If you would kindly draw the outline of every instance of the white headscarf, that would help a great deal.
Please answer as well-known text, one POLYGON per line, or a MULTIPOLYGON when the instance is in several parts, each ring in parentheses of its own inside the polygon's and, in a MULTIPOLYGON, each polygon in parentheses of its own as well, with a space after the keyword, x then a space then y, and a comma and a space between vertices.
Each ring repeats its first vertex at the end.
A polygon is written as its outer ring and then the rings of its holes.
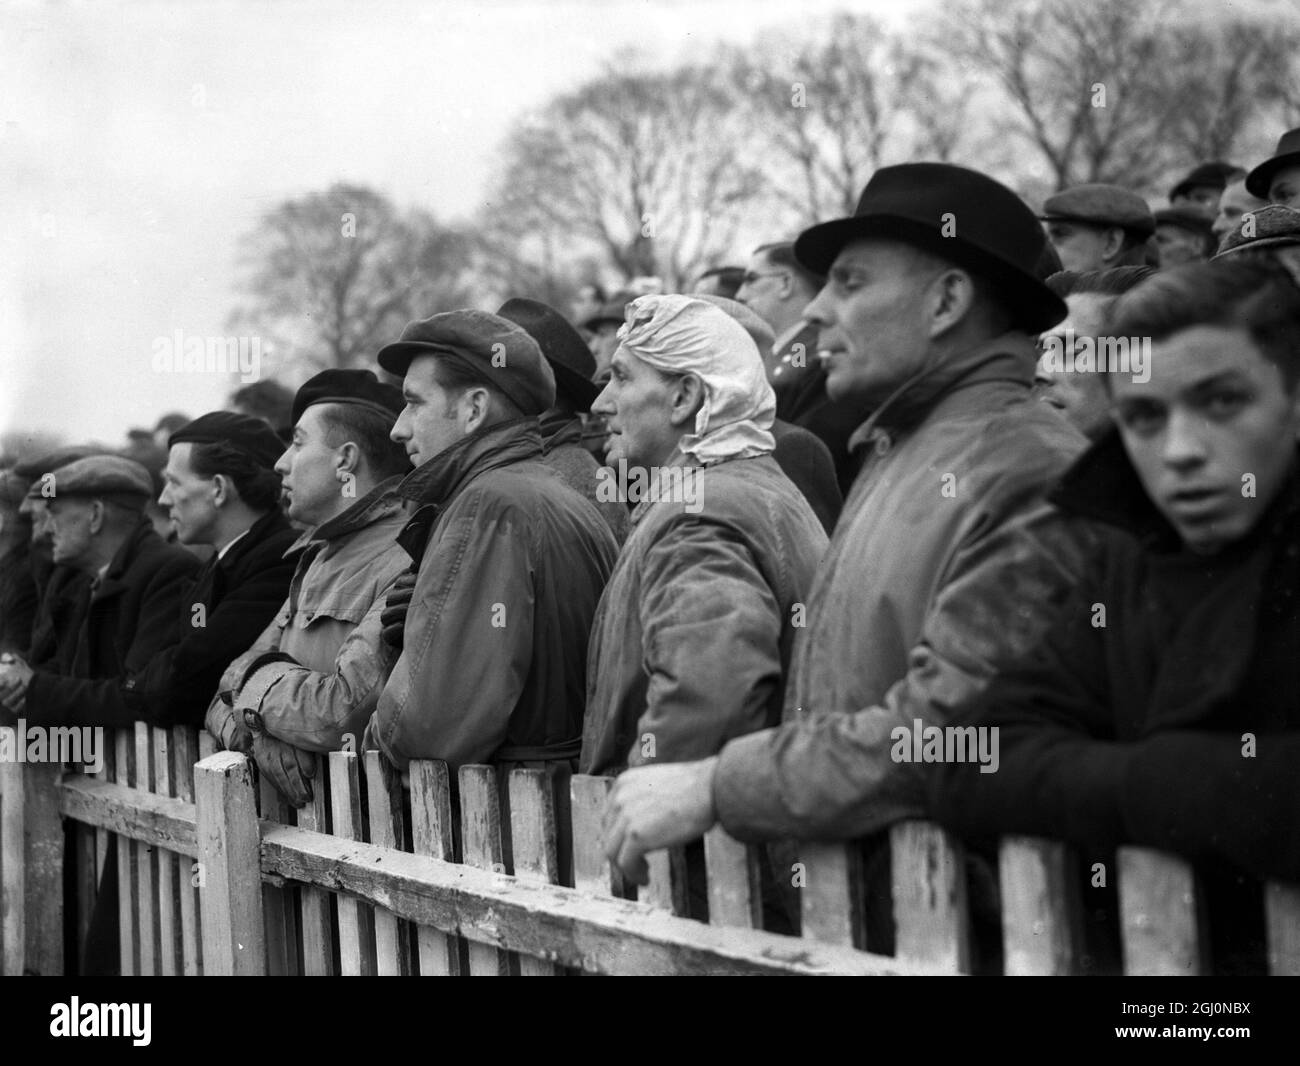
POLYGON ((772 452, 775 444, 770 429, 774 420, 776 404, 757 346, 743 327, 718 307, 686 295, 646 295, 633 301, 625 309, 626 321, 617 334, 623 348, 655 369, 672 374, 693 373, 703 382, 705 397, 695 420, 694 433, 683 434, 678 448, 703 466, 729 459, 754 457, 772 452))

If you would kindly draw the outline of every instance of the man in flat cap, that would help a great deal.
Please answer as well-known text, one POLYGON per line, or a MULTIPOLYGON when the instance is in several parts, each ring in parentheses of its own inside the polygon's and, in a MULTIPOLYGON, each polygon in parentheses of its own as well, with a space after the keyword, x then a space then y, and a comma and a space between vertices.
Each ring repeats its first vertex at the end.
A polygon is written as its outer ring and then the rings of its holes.
POLYGON ((1048 237, 1060 258, 1062 269, 1080 273, 1123 266, 1145 265, 1146 242, 1155 232, 1155 220, 1146 202, 1129 190, 1110 184, 1093 183, 1070 187, 1047 198, 1041 217, 1048 237))
POLYGON ((408 518, 406 503, 392 491, 411 468, 404 449, 388 436, 404 403, 399 389, 383 383, 369 370, 329 369, 313 377, 299 389, 294 399, 292 440, 277 462, 290 519, 306 529, 291 550, 300 555, 288 596, 273 621, 225 673, 208 711, 207 726, 223 748, 250 751, 260 770, 296 808, 310 799, 315 753, 357 748, 396 654, 381 638, 386 594, 411 561, 395 539, 408 518))
POLYGON ((525 330, 498 315, 464 309, 413 322, 377 355, 381 368, 403 377, 404 408, 391 433, 418 467, 400 486, 418 508, 399 538, 418 570, 404 625, 403 646, 367 731, 365 746, 377 746, 400 768, 413 759, 441 759, 452 765, 492 762, 575 763, 580 749, 588 638, 596 606, 618 551, 612 532, 591 503, 573 490, 543 460, 538 417, 555 405, 555 379, 536 342, 525 330))
POLYGON ((1036 642, 1078 578, 1087 541, 1046 502, 1045 493, 1085 445, 1077 431, 1032 397, 1036 335, 1065 316, 1066 306, 1035 275, 1045 238, 1034 216, 1013 192, 983 174, 947 164, 922 163, 881 168, 866 186, 855 216, 812 227, 795 242, 800 261, 829 280, 806 314, 818 327, 830 397, 858 401, 864 420, 854 440, 870 449, 810 592, 805 627, 797 630, 782 725, 732 740, 713 758, 671 766, 639 766, 618 778, 605 820, 607 853, 629 877, 645 882, 645 852, 693 839, 718 822, 742 841, 855 838, 925 812, 923 768, 907 758, 897 734, 944 722, 1002 667, 1036 642))
POLYGON ((104 726, 129 723, 132 719, 118 714, 123 682, 178 639, 175 620, 198 563, 190 554, 161 540, 143 513, 153 487, 147 470, 135 461, 112 455, 94 455, 62 466, 43 482, 51 488, 47 504, 54 562, 92 575, 88 598, 82 595, 71 659, 61 656, 56 669, 35 669, 21 660, 0 667, 0 702, 36 725, 104 726))
POLYGON ((541 416, 540 423, 545 459, 575 491, 591 501, 605 518, 619 545, 626 539, 629 526, 628 509, 620 502, 598 500, 596 493, 599 464, 588 448, 583 446, 584 416, 590 414, 592 402, 601 390, 593 381, 596 364, 588 346, 574 328, 559 312, 542 302, 525 298, 514 298, 504 303, 497 313, 525 330, 538 344, 554 375, 556 386, 556 404, 541 416))

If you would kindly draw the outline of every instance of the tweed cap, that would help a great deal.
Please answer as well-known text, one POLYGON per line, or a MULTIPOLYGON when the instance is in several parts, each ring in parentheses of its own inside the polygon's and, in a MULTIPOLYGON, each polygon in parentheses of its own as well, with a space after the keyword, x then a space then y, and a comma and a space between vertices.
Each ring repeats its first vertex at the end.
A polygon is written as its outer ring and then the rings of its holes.
POLYGON ((44 473, 55 470, 73 461, 87 456, 107 453, 108 449, 86 444, 65 446, 32 459, 17 463, 12 468, 17 475, 31 481, 38 481, 44 473))
POLYGON ((554 375, 535 339, 519 325, 498 315, 475 309, 464 309, 439 314, 407 325, 398 341, 384 346, 376 356, 380 366, 390 373, 404 377, 413 359, 423 355, 436 355, 453 361, 487 385, 497 389, 508 398, 526 415, 539 415, 554 405, 556 388, 554 375))
POLYGON ((1150 208, 1140 196, 1117 185, 1093 183, 1070 187, 1048 198, 1044 203, 1042 220, 1077 221, 1094 225, 1117 226, 1145 237, 1155 233, 1155 221, 1150 208))
POLYGON ((90 456, 76 460, 58 469, 53 476, 53 498, 64 498, 72 496, 107 498, 124 505, 142 509, 153 494, 153 483, 149 472, 142 464, 122 456, 106 454, 90 456))
POLYGON ((305 382, 295 395, 292 410, 292 422, 296 425, 305 410, 312 406, 324 403, 350 404, 372 410, 384 416, 391 427, 403 409, 404 403, 400 389, 380 381, 373 371, 366 369, 326 369, 305 382))
POLYGON ((169 439, 169 447, 182 443, 212 444, 225 443, 246 453, 260 466, 272 471, 286 446, 268 424, 260 419, 230 411, 216 411, 200 416, 173 433, 169 439))
POLYGON ((1242 219, 1223 238, 1215 259, 1241 251, 1253 251, 1300 245, 1300 211, 1281 205, 1269 205, 1243 215, 1242 219))

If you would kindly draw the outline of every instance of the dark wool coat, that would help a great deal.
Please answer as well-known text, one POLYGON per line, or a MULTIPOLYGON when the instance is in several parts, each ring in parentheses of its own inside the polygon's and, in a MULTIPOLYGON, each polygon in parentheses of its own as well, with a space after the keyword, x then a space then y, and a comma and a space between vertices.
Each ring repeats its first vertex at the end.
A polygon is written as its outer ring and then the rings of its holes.
POLYGON ((38 595, 30 542, 28 539, 0 558, 0 652, 15 652, 25 656, 30 646, 38 602, 38 595))

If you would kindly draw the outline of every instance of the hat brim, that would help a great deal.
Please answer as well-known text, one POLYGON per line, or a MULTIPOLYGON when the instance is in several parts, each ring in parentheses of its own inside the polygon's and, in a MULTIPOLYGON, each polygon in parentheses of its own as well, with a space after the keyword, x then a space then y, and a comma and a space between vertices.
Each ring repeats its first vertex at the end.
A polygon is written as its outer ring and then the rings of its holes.
POLYGON ((1259 199, 1267 201, 1272 180, 1277 171, 1293 166, 1300 166, 1300 150, 1274 156, 1252 170, 1245 179, 1246 190, 1259 199))
POLYGON ((399 378, 403 378, 413 360, 422 355, 433 355, 444 350, 439 346, 420 342, 406 341, 399 341, 387 345, 380 349, 376 357, 377 362, 382 369, 399 378))
POLYGON ((547 360, 555 377, 557 394, 565 394, 573 400, 575 408, 579 411, 586 412, 590 410, 591 405, 602 390, 601 386, 566 366, 551 360, 547 360))
POLYGON ((1027 332, 1040 333, 1062 321, 1069 314, 1066 303, 1033 274, 959 237, 942 237, 930 224, 894 215, 874 215, 868 214, 819 224, 805 231, 795 240, 794 255, 800 264, 817 275, 826 276, 839 253, 852 241, 872 237, 896 240, 919 248, 971 271, 993 285, 997 296, 1012 315, 1016 325, 1027 332))
POLYGON ((1218 259, 1241 252, 1261 251, 1274 248, 1289 247, 1300 247, 1300 234, 1288 236, 1286 235, 1242 242, 1230 248, 1218 250, 1212 259, 1218 259))

